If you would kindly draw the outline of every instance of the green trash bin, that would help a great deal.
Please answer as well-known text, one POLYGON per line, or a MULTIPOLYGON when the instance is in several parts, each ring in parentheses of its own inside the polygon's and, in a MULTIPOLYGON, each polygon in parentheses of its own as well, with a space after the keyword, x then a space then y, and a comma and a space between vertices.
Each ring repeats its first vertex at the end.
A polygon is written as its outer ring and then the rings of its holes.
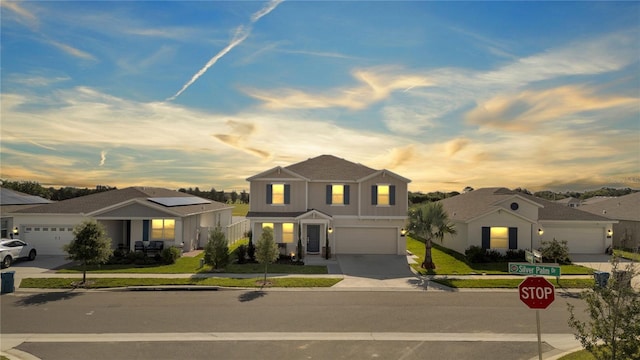
POLYGON ((3 272, 0 274, 1 276, 1 286, 0 293, 2 294, 9 293, 13 293, 15 289, 14 284, 14 279, 15 271, 6 271, 8 272, 3 272))

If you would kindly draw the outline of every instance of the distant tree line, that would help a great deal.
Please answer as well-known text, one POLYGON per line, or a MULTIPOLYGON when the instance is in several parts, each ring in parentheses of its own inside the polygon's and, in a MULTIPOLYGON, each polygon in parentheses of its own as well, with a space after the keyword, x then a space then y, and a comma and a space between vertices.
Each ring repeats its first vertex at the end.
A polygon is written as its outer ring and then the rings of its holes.
MULTIPOLYGON (((47 188, 34 181, 12 181, 0 179, 1 186, 9 189, 55 201, 59 201, 68 199, 116 189, 116 187, 97 185, 95 189, 68 187, 61 187, 57 189, 51 187, 47 188)), ((640 191, 629 188, 618 189, 606 187, 596 190, 591 190, 583 192, 568 191, 564 192, 555 192, 547 190, 533 193, 525 188, 517 187, 514 191, 553 201, 569 197, 573 197, 582 200, 597 196, 617 197, 640 191)), ((181 192, 224 203, 249 203, 250 195, 244 190, 239 193, 235 191, 230 192, 218 191, 214 188, 208 191, 202 191, 198 187, 177 189, 181 192)), ((457 191, 445 192, 438 191, 425 193, 408 191, 408 200, 410 205, 433 202, 461 194, 457 191)), ((468 186, 463 189, 462 193, 474 191, 472 187, 468 186)))
POLYGON ((214 187, 209 191, 202 191, 197 187, 193 188, 189 187, 190 188, 181 188, 177 191, 181 192, 212 200, 220 202, 236 204, 237 203, 242 203, 249 204, 249 194, 244 190, 239 193, 234 190, 233 192, 217 191, 214 187))

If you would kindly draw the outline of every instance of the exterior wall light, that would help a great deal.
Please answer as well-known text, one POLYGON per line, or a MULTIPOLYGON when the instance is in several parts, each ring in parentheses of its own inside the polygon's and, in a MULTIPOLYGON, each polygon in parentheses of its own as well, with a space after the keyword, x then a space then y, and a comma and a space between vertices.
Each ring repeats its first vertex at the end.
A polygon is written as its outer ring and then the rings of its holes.
POLYGON ((607 237, 610 238, 611 238, 613 233, 612 229, 608 229, 607 232, 607 237))
POLYGON ((400 233, 401 237, 405 237, 405 236, 407 232, 408 231, 404 228, 403 227, 400 231, 400 233))
POLYGON ((542 236, 544 232, 543 229, 539 228, 538 231, 538 235, 541 236, 542 236))
POLYGON ((328 229, 328 233, 330 234, 334 231, 333 230, 330 226, 328 229))

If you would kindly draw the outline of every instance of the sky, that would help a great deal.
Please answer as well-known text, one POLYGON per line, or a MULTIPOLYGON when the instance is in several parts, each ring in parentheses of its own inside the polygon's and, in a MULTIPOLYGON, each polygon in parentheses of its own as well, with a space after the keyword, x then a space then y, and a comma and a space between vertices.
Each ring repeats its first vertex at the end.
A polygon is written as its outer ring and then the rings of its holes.
POLYGON ((640 2, 501 2, 365 1, 0 1, 0 179, 36 181, 45 186, 156 186, 168 188, 199 187, 203 190, 248 190, 247 178, 276 166, 285 166, 328 153, 376 169, 387 169, 411 180, 409 191, 462 191, 463 187, 520 187, 532 190, 579 191, 609 187, 640 188, 640 2))

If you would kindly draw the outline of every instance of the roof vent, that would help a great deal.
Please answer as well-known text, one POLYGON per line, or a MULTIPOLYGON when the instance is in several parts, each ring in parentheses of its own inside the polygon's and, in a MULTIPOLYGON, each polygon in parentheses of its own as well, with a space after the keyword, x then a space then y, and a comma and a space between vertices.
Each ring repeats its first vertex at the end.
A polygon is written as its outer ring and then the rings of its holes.
POLYGON ((608 212, 606 210, 602 210, 602 213, 605 214, 608 212))

